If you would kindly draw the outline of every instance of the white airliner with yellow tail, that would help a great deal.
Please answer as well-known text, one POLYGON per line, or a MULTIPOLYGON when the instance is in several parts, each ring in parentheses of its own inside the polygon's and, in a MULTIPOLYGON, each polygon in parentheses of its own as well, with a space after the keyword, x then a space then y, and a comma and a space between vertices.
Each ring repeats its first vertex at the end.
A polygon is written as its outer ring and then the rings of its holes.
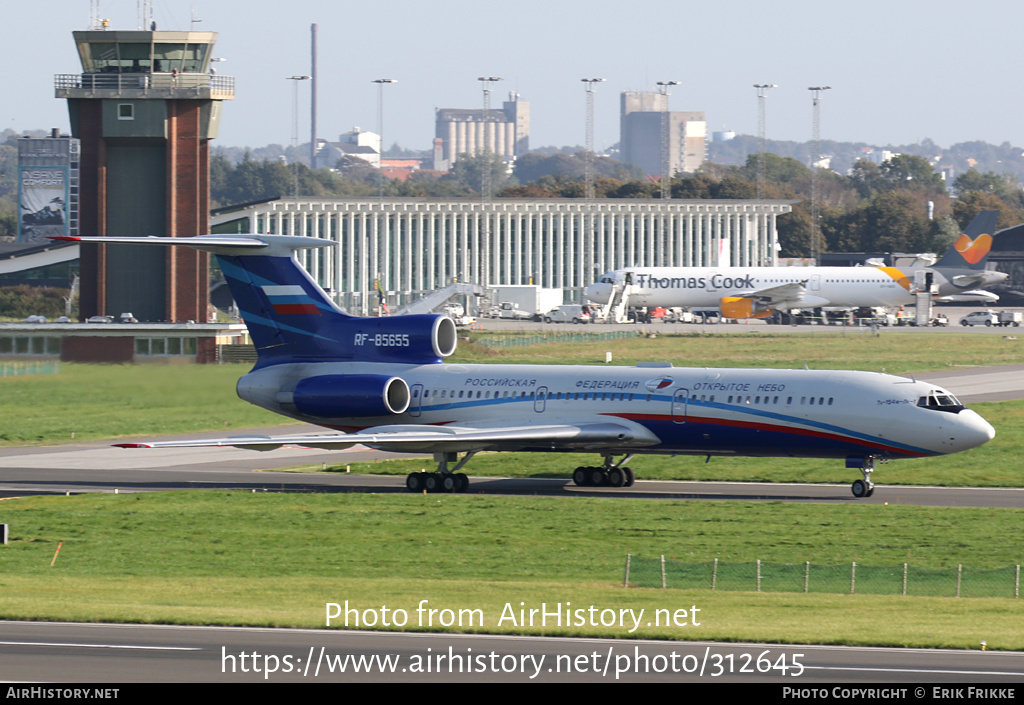
POLYGON ((607 273, 584 290, 588 301, 601 304, 617 303, 627 296, 629 308, 715 307, 727 318, 766 318, 778 311, 819 308, 894 307, 915 304, 918 290, 929 286, 937 297, 959 295, 991 286, 1007 279, 1006 273, 985 269, 992 241, 998 211, 980 212, 944 256, 932 266, 907 269, 879 266, 827 267, 629 267, 607 273))

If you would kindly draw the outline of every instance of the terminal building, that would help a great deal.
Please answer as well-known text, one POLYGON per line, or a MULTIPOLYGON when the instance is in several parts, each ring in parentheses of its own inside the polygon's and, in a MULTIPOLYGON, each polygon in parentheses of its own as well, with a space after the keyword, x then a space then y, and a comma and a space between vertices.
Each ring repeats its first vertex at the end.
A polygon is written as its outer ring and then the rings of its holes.
POLYGON ((788 200, 532 199, 303 199, 286 198, 214 210, 211 216, 212 232, 298 235, 331 239, 338 247, 302 251, 302 263, 343 308, 357 314, 371 313, 383 290, 390 307, 404 305, 428 292, 459 281, 485 286, 525 284, 564 289, 566 302, 580 301, 583 289, 607 271, 627 266, 745 266, 774 265, 777 257, 776 218, 792 209, 788 200))

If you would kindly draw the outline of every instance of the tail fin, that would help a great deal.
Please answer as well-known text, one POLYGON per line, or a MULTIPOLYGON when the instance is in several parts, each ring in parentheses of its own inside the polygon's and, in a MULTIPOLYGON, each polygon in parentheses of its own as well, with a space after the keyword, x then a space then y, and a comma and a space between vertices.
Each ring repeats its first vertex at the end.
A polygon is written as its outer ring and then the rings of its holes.
POLYGON ((455 324, 445 316, 422 315, 387 318, 365 318, 348 315, 336 306, 322 289, 297 262, 293 254, 300 249, 333 245, 331 241, 316 238, 260 235, 236 236, 205 235, 187 238, 148 237, 144 238, 57 238, 77 241, 190 247, 215 254, 258 353, 258 367, 284 362, 338 360, 412 363, 417 364, 437 362, 454 351, 456 340, 455 324))
POLYGON ((992 210, 980 211, 942 258, 933 265, 935 268, 956 269, 969 269, 980 270, 985 269, 988 255, 991 249, 999 211, 992 210))

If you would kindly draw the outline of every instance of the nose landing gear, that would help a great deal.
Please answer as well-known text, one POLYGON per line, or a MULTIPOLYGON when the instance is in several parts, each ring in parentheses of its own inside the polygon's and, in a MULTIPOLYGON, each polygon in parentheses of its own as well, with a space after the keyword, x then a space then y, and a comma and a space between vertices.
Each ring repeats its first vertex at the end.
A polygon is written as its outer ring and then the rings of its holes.
POLYGON ((847 458, 847 468, 853 467, 859 468, 863 475, 863 479, 852 482, 852 493, 857 498, 867 498, 872 496, 875 486, 871 479, 871 474, 874 470, 879 459, 874 456, 863 458, 847 458))

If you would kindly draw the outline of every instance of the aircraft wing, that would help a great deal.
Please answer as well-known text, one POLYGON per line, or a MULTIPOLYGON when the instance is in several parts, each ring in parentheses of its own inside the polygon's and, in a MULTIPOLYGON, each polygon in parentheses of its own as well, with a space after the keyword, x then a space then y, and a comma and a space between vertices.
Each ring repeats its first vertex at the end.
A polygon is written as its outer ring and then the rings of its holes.
POLYGON ((806 288, 806 282, 793 282, 763 289, 738 292, 734 295, 755 299, 773 309, 806 308, 828 306, 829 300, 822 297, 808 294, 806 288))
POLYGON ((660 439, 642 426, 625 421, 594 421, 576 424, 494 427, 444 426, 422 426, 410 425, 377 427, 350 434, 315 434, 268 437, 238 437, 203 440, 136 442, 117 443, 115 447, 136 448, 208 447, 234 447, 264 451, 273 450, 287 445, 340 451, 358 444, 381 450, 397 452, 462 452, 476 450, 512 450, 533 448, 551 450, 581 450, 640 447, 659 444, 660 439))

